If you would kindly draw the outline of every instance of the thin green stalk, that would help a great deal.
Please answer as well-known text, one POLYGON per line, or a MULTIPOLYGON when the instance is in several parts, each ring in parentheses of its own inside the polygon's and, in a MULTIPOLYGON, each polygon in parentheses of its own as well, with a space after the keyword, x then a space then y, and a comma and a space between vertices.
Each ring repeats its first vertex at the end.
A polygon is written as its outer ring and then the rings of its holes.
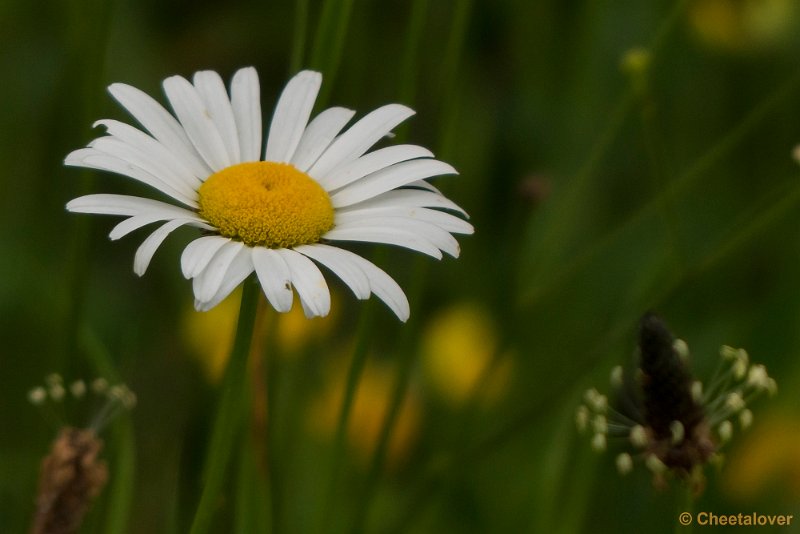
POLYGON ((442 60, 443 67, 441 92, 442 122, 438 154, 442 158, 448 158, 458 136, 457 122, 459 106, 458 71, 466 37, 472 8, 472 0, 463 0, 456 2, 452 25, 442 60))
MULTIPOLYGON (((89 126, 96 117, 103 94, 103 83, 111 17, 115 2, 106 0, 94 0, 86 2, 71 2, 70 22, 67 26, 70 30, 67 48, 70 52, 66 74, 74 92, 68 90, 68 94, 80 95, 84 101, 69 107, 70 119, 82 128, 89 126)), ((79 326, 82 321, 87 282, 89 278, 91 217, 70 217, 70 240, 67 258, 65 284, 67 308, 64 312, 64 342, 59 345, 63 350, 54 353, 53 368, 66 371, 79 344, 79 326)), ((77 174, 78 187, 70 189, 77 196, 91 191, 96 171, 80 170, 77 174)), ((64 168, 59 160, 59 172, 64 168)), ((76 138, 75 143, 83 141, 76 138)))
POLYGON ((113 463, 114 470, 109 491, 109 506, 106 524, 104 532, 108 534, 125 534, 128 530, 128 523, 133 499, 136 464, 135 444, 133 426, 130 415, 126 414, 121 419, 113 428, 113 432, 115 453, 113 463))
MULTIPOLYGON (((362 532, 367 521, 376 487, 382 475, 391 436, 407 393, 413 368, 416 361, 417 351, 414 343, 419 324, 418 322, 411 322, 402 329, 400 338, 397 344, 399 348, 400 359, 391 396, 381 426, 379 437, 371 458, 367 476, 362 486, 357 502, 356 515, 351 530, 353 534, 362 532)), ((409 301, 413 303, 418 301, 424 289, 423 275, 426 265, 420 261, 416 261, 415 265, 412 288, 409 292, 409 301)), ((425 260, 420 257, 416 260, 425 260)))
MULTIPOLYGON (((606 124, 589 153, 588 157, 567 186, 556 209, 550 212, 546 227, 531 256, 537 258, 538 274, 552 270, 553 263, 560 260, 551 251, 558 249, 557 245, 564 235, 568 234, 580 218, 575 216, 579 204, 586 193, 586 189, 599 166, 619 135, 631 112, 635 109, 636 90, 629 86, 616 103, 606 124)), ((688 0, 679 0, 659 27, 648 48, 650 65, 655 64, 656 59, 667 38, 678 24, 688 4, 688 0)), ((538 290, 543 284, 533 284, 534 290, 538 290)), ((563 270, 560 265, 555 276, 559 276, 563 270)))
MULTIPOLYGON (((663 152, 657 132, 655 117, 655 106, 652 102, 649 80, 644 80, 644 88, 640 97, 641 115, 641 127, 646 151, 648 156, 650 171, 649 173, 656 198, 661 198, 660 194, 668 181, 667 177, 666 164, 662 156, 663 152)), ((668 246, 676 263, 682 264, 678 226, 678 221, 672 204, 667 198, 658 203, 657 209, 662 220, 668 246)), ((642 75, 647 77, 647 72, 642 75)))
POLYGON ((344 393, 341 404, 329 464, 329 484, 317 531, 321 533, 329 532, 336 496, 339 490, 339 476, 344 455, 349 419, 362 373, 366 363, 373 332, 374 312, 372 301, 367 301, 364 305, 359 320, 356 337, 356 345, 348 372, 344 393))
POLYGON ((244 281, 235 340, 224 376, 218 409, 214 422, 203 472, 203 480, 204 486, 191 529, 191 534, 200 534, 209 532, 216 509, 216 504, 223 486, 235 439, 246 418, 248 384, 247 383, 247 365, 256 314, 257 303, 261 293, 260 286, 251 279, 244 281))
MULTIPOLYGON (((516 419, 494 434, 456 457, 451 457, 430 465, 415 493, 410 506, 393 532, 405 532, 413 520, 445 481, 457 475, 459 465, 478 462, 524 430, 546 413, 550 406, 560 403, 565 394, 571 392, 570 385, 592 371, 591 363, 597 360, 596 356, 605 352, 611 344, 628 330, 628 325, 619 324, 609 330, 607 335, 579 360, 575 360, 571 369, 563 374, 566 378, 560 382, 554 382, 540 396, 538 401, 516 419)), ((747 216, 748 223, 732 238, 716 248, 693 267, 677 275, 672 283, 664 284, 658 294, 653 296, 648 302, 655 305, 664 300, 691 277, 711 269, 747 244, 755 240, 767 227, 800 203, 800 185, 794 185, 789 192, 775 195, 779 199, 756 215, 747 216)))
POLYGON ((520 304, 524 308, 567 283, 602 251, 613 244, 617 238, 629 228, 655 213, 666 202, 671 202, 683 191, 695 183, 715 164, 737 147, 754 126, 766 118, 787 97, 800 87, 800 73, 796 73, 754 107, 752 111, 699 158, 682 174, 672 181, 654 198, 645 204, 619 225, 596 240, 574 259, 561 267, 547 285, 538 287, 522 296, 520 304))
POLYGON ((687 483, 680 486, 679 496, 676 500, 675 527, 673 531, 677 534, 691 534, 695 518, 694 515, 694 506, 695 500, 691 486, 687 483))
POLYGON ((290 74, 294 74, 302 68, 305 52, 305 46, 307 38, 308 22, 308 13, 309 11, 308 0, 297 0, 295 4, 295 15, 293 31, 293 39, 291 51, 290 68, 290 74))
POLYGON ((411 105, 415 101, 418 76, 419 50, 428 9, 428 0, 413 0, 410 12, 408 28, 406 33, 405 46, 400 72, 401 72, 400 87, 398 94, 399 102, 411 105))
MULTIPOLYGON (((135 443, 133 425, 130 415, 125 414, 112 430, 115 455, 112 466, 111 486, 108 491, 109 503, 104 532, 111 534, 126 533, 133 496, 135 481, 135 443)), ((87 325, 83 325, 78 334, 80 345, 94 371, 100 376, 104 377, 113 382, 120 382, 120 375, 107 348, 93 330, 87 325)))
POLYGON ((271 532, 276 533, 282 532, 284 506, 283 505, 284 487, 283 466, 287 464, 289 458, 285 456, 290 449, 281 445, 285 442, 281 433, 282 427, 280 419, 279 405, 280 387, 283 371, 277 345, 271 342, 277 329, 277 318, 273 315, 268 326, 268 335, 267 340, 270 345, 266 355, 267 413, 267 465, 269 476, 269 489, 271 532))
POLYGON ((310 66, 314 69, 322 72, 326 78, 326 83, 323 87, 317 101, 319 106, 324 107, 328 99, 339 66, 353 6, 353 0, 326 0, 323 6, 314 42, 310 66))
POLYGON ((250 432, 246 432, 241 441, 237 479, 237 489, 234 533, 239 534, 263 533, 268 531, 267 509, 262 504, 268 500, 265 481, 256 460, 255 442, 250 432))

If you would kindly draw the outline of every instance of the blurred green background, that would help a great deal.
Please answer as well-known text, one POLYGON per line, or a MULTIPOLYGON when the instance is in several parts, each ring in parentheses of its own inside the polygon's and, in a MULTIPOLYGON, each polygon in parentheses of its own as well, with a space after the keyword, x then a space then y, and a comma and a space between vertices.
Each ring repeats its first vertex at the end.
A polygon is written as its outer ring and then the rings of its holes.
MULTIPOLYGON (((719 513, 800 514, 800 192, 800 169, 791 152, 800 141, 800 6, 794 0, 578 1, 549 0, 329 2, 344 33, 338 68, 333 48, 311 57, 323 2, 98 1, 46 3, 4 0, 0 2, 0 184, 0 340, 0 533, 24 532, 32 516, 38 467, 56 431, 27 400, 27 392, 52 371, 70 380, 104 372, 126 382, 139 396, 139 406, 104 432, 111 481, 88 518, 84 532, 111 532, 109 516, 120 533, 186 532, 200 489, 199 475, 219 374, 236 315, 235 297, 204 317, 193 311, 190 284, 181 277, 177 259, 193 231, 178 232, 165 243, 142 280, 132 273, 133 254, 147 230, 113 243, 106 239, 113 220, 66 214, 65 202, 87 192, 144 193, 128 179, 62 167, 63 156, 95 137, 90 124, 101 117, 130 120, 103 89, 116 80, 139 87, 163 102, 159 85, 166 76, 213 68, 227 80, 241 66, 254 65, 260 73, 265 120, 290 73, 298 5, 309 7, 301 66, 325 67, 326 102, 366 112, 381 104, 400 100, 419 112, 397 135, 430 148, 461 172, 435 182, 470 214, 477 233, 461 239, 462 258, 439 262, 390 249, 375 259, 410 293, 413 317, 403 326, 379 303, 369 305, 374 333, 327 532, 346 531, 369 494, 365 532, 670 532, 676 527, 676 490, 656 491, 642 467, 624 479, 615 473, 613 452, 597 455, 574 429, 573 414, 586 386, 606 387, 611 366, 631 363, 638 317, 649 308, 658 311, 690 346, 697 375, 709 376, 722 343, 743 347, 779 381, 779 396, 755 406, 755 424, 727 447, 723 469, 708 469, 708 487, 694 508, 719 513), (412 361, 408 390, 380 477, 370 483, 370 457, 402 361, 412 361), (470 395, 481 375, 486 379, 480 395, 470 395)), ((331 279, 335 309, 329 318, 306 321, 294 315, 281 319, 266 346, 282 362, 275 428, 280 430, 283 532, 311 532, 328 495, 331 434, 362 303, 331 279)), ((236 481, 219 511, 218 532, 230 532, 236 481)), ((65 421, 80 426, 91 406, 66 409, 65 421)), ((372 247, 350 247, 371 256, 372 247)))

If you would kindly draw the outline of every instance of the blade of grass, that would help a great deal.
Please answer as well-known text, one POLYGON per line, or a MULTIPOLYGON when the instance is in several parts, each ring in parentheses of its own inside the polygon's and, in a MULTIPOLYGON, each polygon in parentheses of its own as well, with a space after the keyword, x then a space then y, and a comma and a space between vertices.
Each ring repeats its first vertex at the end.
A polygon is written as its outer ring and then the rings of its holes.
POLYGON ((259 285, 251 277, 244 282, 235 339, 223 381, 218 408, 212 429, 203 472, 203 480, 204 486, 191 528, 191 534, 200 534, 209 532, 230 461, 235 438, 240 432, 246 416, 248 387, 247 380, 247 364, 254 327, 257 305, 261 292, 259 285))
POLYGON ((335 434, 328 465, 329 465, 328 487, 320 516, 317 532, 323 534, 331 532, 331 523, 339 489, 339 483, 340 473, 344 457, 348 425, 351 412, 360 381, 367 359, 372 338, 374 318, 374 312, 373 299, 364 303, 359 319, 356 335, 356 345, 347 374, 344 392, 339 412, 335 434))
POLYGON ((546 286, 541 286, 521 296, 520 307, 525 308, 566 284, 595 258, 608 248, 630 227, 637 224, 657 211, 666 203, 673 202, 680 193, 695 183, 715 164, 737 147, 752 128, 774 112, 778 105, 800 87, 800 71, 787 80, 773 92, 765 97, 760 103, 731 130, 715 143, 683 173, 672 181, 655 197, 640 208, 622 223, 592 243, 584 252, 562 267, 546 286))
MULTIPOLYGON (((130 415, 126 414, 112 427, 114 458, 111 468, 113 474, 108 492, 108 507, 104 532, 111 534, 123 534, 127 531, 135 484, 135 475, 136 467, 134 430, 130 415)), ((119 383, 121 378, 108 349, 93 330, 85 324, 80 330, 79 338, 81 346, 95 372, 113 383, 119 383)))
MULTIPOLYGON (((65 70, 69 85, 73 85, 74 93, 68 89, 67 94, 74 94, 80 102, 69 107, 70 119, 82 128, 86 128, 95 120, 103 94, 103 81, 105 77, 105 62, 110 32, 112 13, 116 3, 112 0, 94 0, 85 2, 70 2, 68 45, 68 65, 65 70)), ((64 278, 66 292, 63 330, 64 342, 58 345, 64 349, 53 354, 52 368, 66 371, 80 343, 80 325, 82 320, 86 287, 89 278, 91 217, 76 217, 69 220, 72 227, 68 234, 70 239, 64 278)), ((77 187, 71 189, 77 196, 90 193, 94 182, 96 171, 80 170, 69 178, 77 178, 77 187)), ((75 140, 76 148, 81 140, 75 140)), ((59 172, 63 167, 59 160, 59 172)))
POLYGON ((290 76, 302 69, 305 53, 305 46, 307 38, 308 22, 308 13, 309 11, 308 0, 297 0, 295 3, 295 17, 294 21, 290 65, 290 76))
POLYGON ((339 66, 353 7, 353 0, 325 0, 314 41, 310 65, 314 70, 321 71, 326 78, 326 82, 323 86, 317 101, 317 106, 324 107, 328 100, 339 66))
MULTIPOLYGON (((587 158, 563 191, 558 202, 551 203, 552 208, 542 214, 542 218, 534 222, 542 232, 528 251, 529 264, 537 266, 533 270, 533 275, 526 273, 530 286, 537 289, 550 284, 542 284, 541 279, 545 273, 556 272, 556 276, 561 272, 560 259, 551 251, 558 250, 558 243, 563 240, 563 236, 572 234, 576 223, 581 218, 577 215, 581 203, 586 195, 597 170, 618 137, 635 106, 636 100, 636 89, 629 86, 614 105, 608 120, 589 153, 587 158), (554 268, 558 261, 558 267, 554 268)), ((669 36, 678 25, 688 4, 688 0, 681 0, 676 2, 657 30, 647 49, 650 65, 655 65, 660 51, 669 36)))

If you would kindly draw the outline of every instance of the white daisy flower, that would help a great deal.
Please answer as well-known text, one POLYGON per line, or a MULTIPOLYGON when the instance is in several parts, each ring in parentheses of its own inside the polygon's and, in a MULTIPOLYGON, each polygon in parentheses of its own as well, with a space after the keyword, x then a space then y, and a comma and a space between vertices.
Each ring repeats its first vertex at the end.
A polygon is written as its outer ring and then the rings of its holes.
POLYGON ((126 195, 96 194, 73 199, 66 206, 72 212, 127 216, 109 233, 112 241, 148 224, 163 222, 136 250, 133 271, 143 276, 156 249, 173 230, 185 225, 201 228, 205 235, 186 245, 180 263, 185 278, 193 280, 196 310, 204 311, 216 306, 255 270, 268 301, 279 313, 291 310, 295 288, 307 317, 328 315, 331 295, 316 261, 341 278, 360 300, 375 294, 404 322, 409 316, 409 302, 398 284, 376 265, 334 244, 343 241, 383 243, 409 248, 440 259, 443 252, 457 258, 460 248, 452 233, 472 234, 473 226, 444 209, 466 217, 467 213, 424 180, 437 175, 457 174, 453 167, 435 159, 429 150, 416 145, 397 145, 366 152, 414 112, 403 105, 391 104, 378 108, 342 132, 355 112, 341 107, 328 108, 308 122, 321 84, 321 74, 303 70, 289 81, 276 106, 262 155, 262 125, 259 82, 255 68, 243 68, 233 76, 229 96, 219 75, 212 71, 196 72, 191 83, 178 75, 165 79, 163 86, 175 117, 142 91, 121 83, 112 84, 108 91, 149 133, 111 119, 97 121, 108 133, 67 156, 64 164, 119 173, 151 186, 178 204, 126 195))

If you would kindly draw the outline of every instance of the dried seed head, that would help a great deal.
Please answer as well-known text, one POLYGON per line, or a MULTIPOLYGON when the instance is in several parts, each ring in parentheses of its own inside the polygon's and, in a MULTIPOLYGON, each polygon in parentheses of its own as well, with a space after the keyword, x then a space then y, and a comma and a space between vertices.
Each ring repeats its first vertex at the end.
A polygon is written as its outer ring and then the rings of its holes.
POLYGON ((53 444, 50 454, 42 460, 35 514, 31 534, 69 533, 77 532, 84 517, 91 505, 106 483, 107 477, 107 469, 105 463, 97 458, 104 444, 93 431, 66 427, 59 434, 53 444))
POLYGON ((691 391, 693 380, 684 361, 679 356, 674 347, 674 337, 660 318, 653 314, 647 314, 641 320, 639 345, 641 357, 641 368, 644 374, 643 389, 644 416, 647 426, 651 427, 657 440, 671 439, 672 433, 671 426, 674 420, 682 423, 687 434, 691 434, 694 428, 703 418, 702 406, 695 402, 691 391))

